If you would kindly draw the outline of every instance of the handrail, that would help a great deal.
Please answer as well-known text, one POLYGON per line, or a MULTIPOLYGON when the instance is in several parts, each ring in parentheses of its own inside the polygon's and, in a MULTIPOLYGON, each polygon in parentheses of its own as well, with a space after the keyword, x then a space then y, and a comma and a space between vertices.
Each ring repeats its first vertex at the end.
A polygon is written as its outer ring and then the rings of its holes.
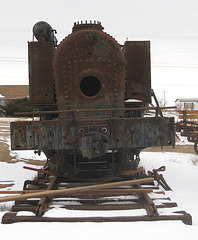
POLYGON ((177 107, 171 106, 169 107, 148 107, 130 108, 115 108, 97 109, 85 109, 67 110, 62 110, 48 111, 44 111, 26 112, 17 112, 13 114, 16 115, 35 115, 46 114, 63 113, 74 113, 87 112, 91 112, 98 111, 96 112, 107 111, 111 112, 120 111, 126 111, 143 110, 155 110, 155 111, 167 109, 174 109, 177 107))

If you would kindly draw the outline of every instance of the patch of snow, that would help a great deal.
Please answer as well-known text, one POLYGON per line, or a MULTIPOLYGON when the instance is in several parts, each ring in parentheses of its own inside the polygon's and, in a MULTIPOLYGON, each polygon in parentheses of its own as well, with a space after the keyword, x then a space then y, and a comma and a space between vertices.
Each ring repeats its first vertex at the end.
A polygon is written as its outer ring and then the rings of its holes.
POLYGON ((44 153, 42 151, 40 157, 39 155, 34 153, 34 150, 22 150, 20 151, 11 151, 11 156, 15 156, 18 160, 25 160, 29 159, 36 160, 42 160, 40 161, 46 160, 46 157, 44 153))
POLYGON ((142 100, 134 99, 128 99, 124 102, 128 103, 126 102, 142 102, 142 100))
POLYGON ((56 208, 51 209, 43 215, 45 216, 43 217, 77 217, 81 216, 86 217, 107 217, 124 216, 145 216, 146 214, 146 210, 144 209, 126 210, 108 211, 94 211, 74 210, 70 210, 59 208, 58 207, 56 208))
MULTIPOLYGON (((32 179, 35 177, 36 173, 32 171, 29 171, 23 168, 26 164, 22 162, 12 163, 0 162, 0 181, 6 182, 11 183, 9 182, 13 182, 15 183, 14 186, 6 188, 8 189, 6 190, 22 190, 24 181, 28 179, 32 179)), ((27 165, 33 167, 35 166, 29 165, 27 165)))
POLYGON ((17 216, 34 216, 36 215, 32 212, 26 211, 21 211, 17 213, 17 216))

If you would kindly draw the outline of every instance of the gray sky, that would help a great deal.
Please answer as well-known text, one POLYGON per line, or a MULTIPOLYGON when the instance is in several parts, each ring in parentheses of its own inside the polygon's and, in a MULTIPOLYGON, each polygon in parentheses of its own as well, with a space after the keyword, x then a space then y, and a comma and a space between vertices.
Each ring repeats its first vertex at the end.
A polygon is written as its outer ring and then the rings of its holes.
POLYGON ((152 84, 155 91, 159 98, 163 98, 164 92, 169 103, 173 103, 176 98, 183 97, 198 97, 197 93, 198 87, 198 0, 103 0, 97 1, 85 0, 81 1, 77 0, 7 0, 0 3, 0 31, 1 35, 0 42, 0 84, 28 84, 27 45, 27 41, 32 41, 32 27, 38 21, 43 20, 48 22, 58 32, 57 37, 59 42, 66 36, 71 33, 74 22, 83 20, 96 20, 101 21, 105 31, 114 37, 119 43, 123 44, 126 39, 133 40, 151 40, 152 84))

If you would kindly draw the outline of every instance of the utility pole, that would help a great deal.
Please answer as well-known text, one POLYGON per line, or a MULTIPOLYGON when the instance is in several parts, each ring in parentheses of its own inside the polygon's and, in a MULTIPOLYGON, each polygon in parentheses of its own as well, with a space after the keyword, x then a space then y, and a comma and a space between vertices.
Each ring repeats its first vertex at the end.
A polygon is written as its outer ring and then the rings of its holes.
POLYGON ((167 91, 164 91, 164 108, 166 104, 166 95, 167 91))

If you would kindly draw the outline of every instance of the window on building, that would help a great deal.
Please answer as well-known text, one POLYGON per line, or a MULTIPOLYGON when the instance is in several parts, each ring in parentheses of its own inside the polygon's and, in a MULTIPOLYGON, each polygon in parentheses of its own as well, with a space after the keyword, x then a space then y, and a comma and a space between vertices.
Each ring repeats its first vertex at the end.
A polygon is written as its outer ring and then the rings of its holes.
POLYGON ((186 103, 184 103, 184 109, 187 110, 193 110, 193 103, 192 102, 188 103, 190 102, 186 103))

